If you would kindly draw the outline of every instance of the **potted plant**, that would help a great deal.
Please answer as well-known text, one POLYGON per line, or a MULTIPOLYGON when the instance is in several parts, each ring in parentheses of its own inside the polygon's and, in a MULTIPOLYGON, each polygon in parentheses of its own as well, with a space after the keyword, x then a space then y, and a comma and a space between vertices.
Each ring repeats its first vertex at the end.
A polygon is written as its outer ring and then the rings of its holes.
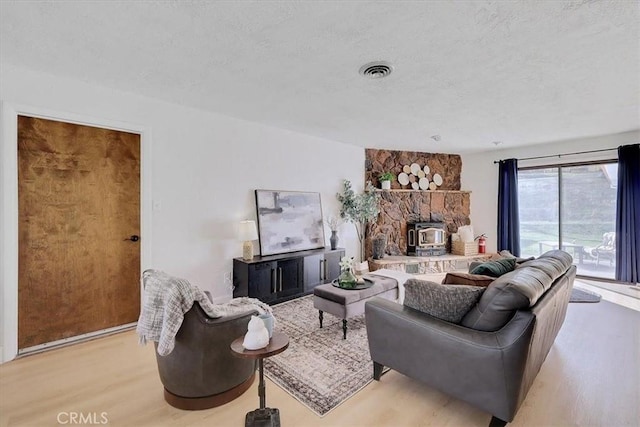
POLYGON ((340 216, 346 221, 353 223, 357 233, 358 238, 360 242, 361 262, 365 262, 364 251, 364 239, 367 224, 377 218, 380 211, 379 204, 381 196, 375 190, 371 182, 367 181, 365 193, 359 194, 355 194, 352 188, 349 180, 343 180, 343 192, 336 195, 338 200, 341 204, 340 216))
POLYGON ((395 180, 396 176, 391 172, 383 172, 378 178, 381 184, 381 188, 387 190, 391 189, 391 181, 395 180))

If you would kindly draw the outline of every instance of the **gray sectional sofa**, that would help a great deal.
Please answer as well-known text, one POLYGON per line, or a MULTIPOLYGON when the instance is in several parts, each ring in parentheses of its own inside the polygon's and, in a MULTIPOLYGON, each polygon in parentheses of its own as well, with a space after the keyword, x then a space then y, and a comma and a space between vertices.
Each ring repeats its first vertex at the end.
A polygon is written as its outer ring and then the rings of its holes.
POLYGON ((503 425, 513 420, 547 355, 563 323, 576 273, 572 258, 568 253, 557 250, 548 252, 535 259, 522 263, 514 270, 501 276, 489 284, 477 302, 458 324, 448 322, 412 308, 383 299, 374 298, 365 304, 366 324, 370 351, 374 366, 374 379, 379 380, 385 366, 423 382, 445 393, 469 403, 491 414, 491 425, 503 425))

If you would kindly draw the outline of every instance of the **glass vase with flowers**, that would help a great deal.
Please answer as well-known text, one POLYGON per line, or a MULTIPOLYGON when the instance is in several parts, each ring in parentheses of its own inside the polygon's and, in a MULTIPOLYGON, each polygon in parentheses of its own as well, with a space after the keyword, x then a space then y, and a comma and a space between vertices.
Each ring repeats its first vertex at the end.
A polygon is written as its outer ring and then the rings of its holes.
POLYGON ((343 256, 339 264, 341 269, 340 275, 338 279, 338 283, 339 287, 347 289, 351 289, 357 287, 357 281, 356 277, 353 273, 353 257, 343 256))

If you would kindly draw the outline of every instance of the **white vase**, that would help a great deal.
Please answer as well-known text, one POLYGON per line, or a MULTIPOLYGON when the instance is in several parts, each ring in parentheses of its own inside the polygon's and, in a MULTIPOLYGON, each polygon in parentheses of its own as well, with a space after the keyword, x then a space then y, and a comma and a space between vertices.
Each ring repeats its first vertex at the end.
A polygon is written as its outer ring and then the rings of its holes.
POLYGON ((389 180, 383 180, 385 181, 381 181, 381 188, 384 190, 390 190, 391 188, 391 181, 389 180))

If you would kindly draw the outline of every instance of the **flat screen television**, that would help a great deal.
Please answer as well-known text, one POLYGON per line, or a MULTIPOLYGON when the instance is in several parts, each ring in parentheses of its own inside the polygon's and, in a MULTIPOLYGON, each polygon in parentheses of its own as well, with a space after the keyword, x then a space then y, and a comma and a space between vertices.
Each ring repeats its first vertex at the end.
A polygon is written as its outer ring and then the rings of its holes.
POLYGON ((257 216, 258 222, 260 251, 262 256, 322 248, 325 246, 323 220, 320 193, 312 192, 269 190, 255 190, 257 216))

